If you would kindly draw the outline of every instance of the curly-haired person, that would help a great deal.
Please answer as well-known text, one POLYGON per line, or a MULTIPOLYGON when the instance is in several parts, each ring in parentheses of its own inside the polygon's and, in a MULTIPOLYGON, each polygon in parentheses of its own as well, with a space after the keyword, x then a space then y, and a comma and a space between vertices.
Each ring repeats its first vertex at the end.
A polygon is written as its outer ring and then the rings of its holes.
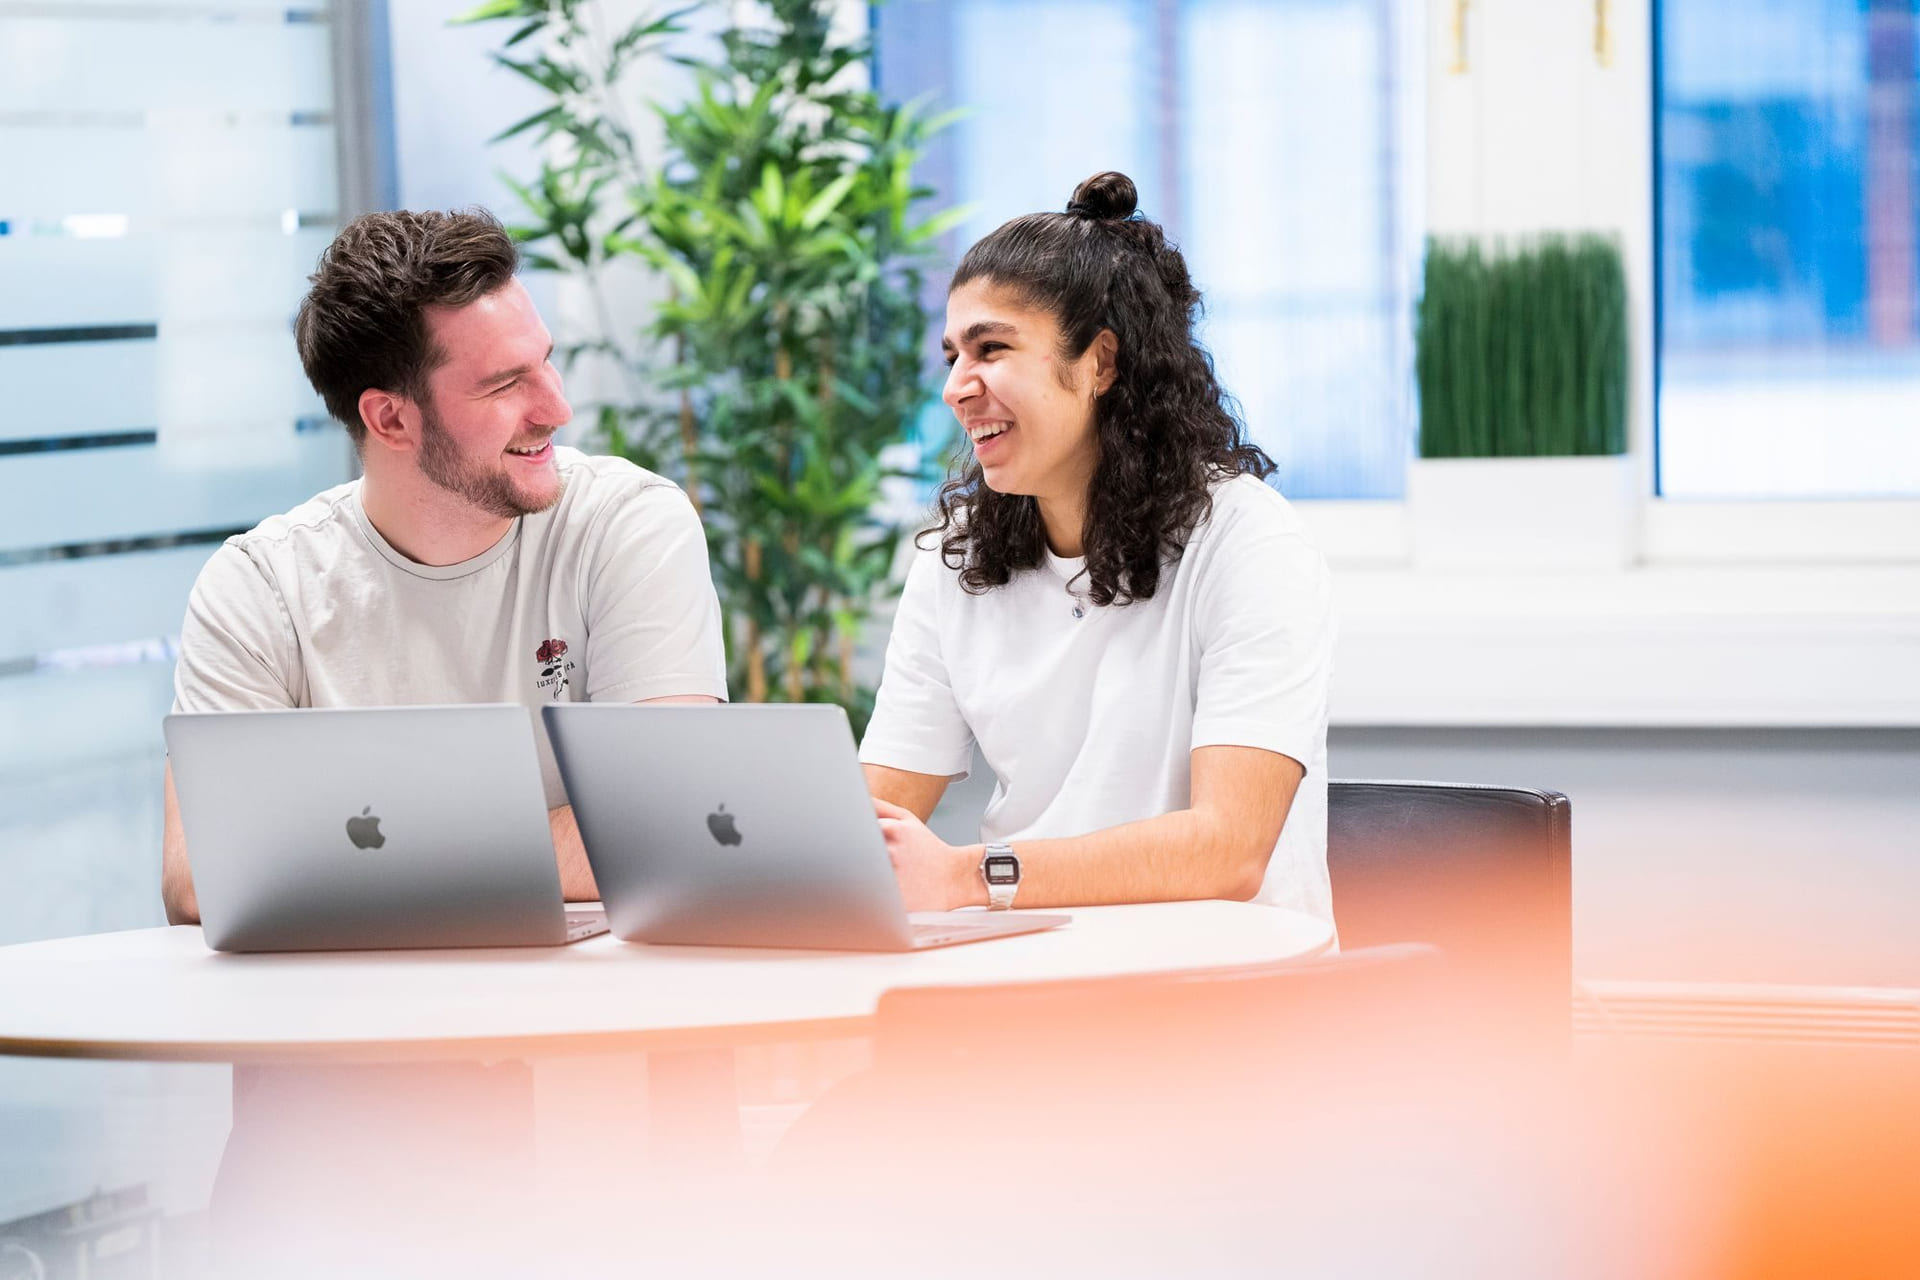
POLYGON ((875 713, 860 754, 908 907, 1044 906, 1218 898, 1264 901, 1332 918, 1326 858, 1326 703, 1333 627, 1327 567, 1293 509, 1264 481, 1274 464, 1248 440, 1193 328, 1201 303, 1183 259, 1156 224, 1135 214, 1136 188, 1123 174, 1101 173, 1079 185, 1064 213, 1036 213, 1009 221, 968 250, 950 286, 943 344, 951 369, 943 396, 968 436, 972 454, 938 494, 939 524, 922 534, 894 624, 875 713), (950 847, 923 825, 952 779, 966 776, 975 743, 998 780, 976 846, 950 847))

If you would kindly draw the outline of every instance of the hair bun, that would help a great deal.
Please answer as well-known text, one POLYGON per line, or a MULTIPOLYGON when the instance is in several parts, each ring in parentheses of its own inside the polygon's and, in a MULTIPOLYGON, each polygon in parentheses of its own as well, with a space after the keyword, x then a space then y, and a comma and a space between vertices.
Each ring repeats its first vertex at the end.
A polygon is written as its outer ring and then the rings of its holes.
POLYGON ((1137 210, 1137 190, 1131 179, 1119 172, 1105 171, 1086 179, 1076 187, 1066 208, 1066 213, 1098 220, 1123 220, 1132 216, 1137 210))

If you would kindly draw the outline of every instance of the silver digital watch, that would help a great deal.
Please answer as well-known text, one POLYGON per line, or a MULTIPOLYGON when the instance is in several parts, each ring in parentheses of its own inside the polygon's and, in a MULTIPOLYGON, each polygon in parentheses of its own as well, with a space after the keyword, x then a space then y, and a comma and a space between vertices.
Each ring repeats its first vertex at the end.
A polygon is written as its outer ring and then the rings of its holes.
POLYGON ((987 844, 979 869, 987 888, 990 910, 1003 910, 1011 908, 1021 879, 1020 863, 1011 846, 1003 843, 987 844))

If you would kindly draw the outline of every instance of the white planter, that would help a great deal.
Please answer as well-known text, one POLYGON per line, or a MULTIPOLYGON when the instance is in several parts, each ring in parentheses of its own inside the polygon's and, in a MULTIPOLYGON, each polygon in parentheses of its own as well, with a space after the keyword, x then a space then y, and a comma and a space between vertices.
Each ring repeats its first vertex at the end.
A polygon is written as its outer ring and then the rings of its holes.
POLYGON ((1585 457, 1416 459, 1409 466, 1406 502, 1414 563, 1420 567, 1459 569, 1560 568, 1622 568, 1634 560, 1639 497, 1635 465, 1627 455, 1585 457))

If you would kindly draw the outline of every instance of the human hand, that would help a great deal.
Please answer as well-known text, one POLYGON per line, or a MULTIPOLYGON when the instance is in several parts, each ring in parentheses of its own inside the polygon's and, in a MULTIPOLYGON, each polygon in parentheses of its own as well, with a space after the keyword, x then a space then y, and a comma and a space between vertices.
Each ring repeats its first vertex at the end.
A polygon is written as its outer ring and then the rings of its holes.
POLYGON ((954 847, 941 840, 912 811, 877 798, 873 802, 890 859, 900 883, 907 911, 946 910, 985 903, 985 891, 977 871, 982 851, 978 846, 954 847))

